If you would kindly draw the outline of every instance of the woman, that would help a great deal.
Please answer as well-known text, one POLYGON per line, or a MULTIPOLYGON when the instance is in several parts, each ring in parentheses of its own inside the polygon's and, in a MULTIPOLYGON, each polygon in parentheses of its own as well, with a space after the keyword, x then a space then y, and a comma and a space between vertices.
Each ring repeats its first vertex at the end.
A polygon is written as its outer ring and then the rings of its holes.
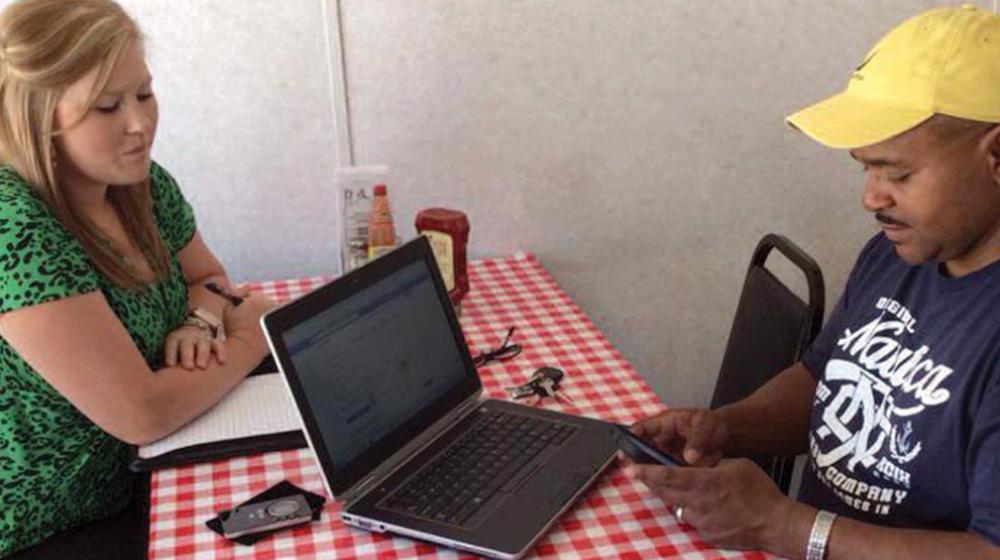
POLYGON ((256 295, 235 307, 201 286, 211 280, 228 287, 225 272, 198 234, 191 209, 171 176, 149 158, 159 114, 138 28, 113 0, 19 0, 0 13, 0 163, 0 364, 0 558, 26 548, 48 558, 43 540, 121 511, 131 500, 131 479, 125 466, 129 446, 158 440, 196 417, 229 392, 268 353, 257 319, 272 303, 256 295))

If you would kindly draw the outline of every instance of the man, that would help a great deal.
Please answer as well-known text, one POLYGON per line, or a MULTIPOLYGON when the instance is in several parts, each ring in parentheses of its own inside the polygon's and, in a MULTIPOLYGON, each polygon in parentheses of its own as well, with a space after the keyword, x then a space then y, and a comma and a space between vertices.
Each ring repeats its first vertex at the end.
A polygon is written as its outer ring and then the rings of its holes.
POLYGON ((628 464, 637 477, 674 507, 675 516, 697 529, 704 540, 723 547, 765 549, 787 557, 808 559, 923 558, 1000 558, 1000 172, 1000 47, 1000 16, 965 6, 932 10, 903 23, 878 42, 851 77, 846 91, 792 115, 788 123, 825 145, 847 149, 867 172, 862 206, 873 214, 883 231, 865 245, 826 327, 799 362, 783 371, 747 399, 716 410, 675 410, 638 422, 633 430, 696 466, 683 468, 628 464), (758 452, 789 455, 809 452, 798 503, 784 496, 753 462, 719 458, 758 452))

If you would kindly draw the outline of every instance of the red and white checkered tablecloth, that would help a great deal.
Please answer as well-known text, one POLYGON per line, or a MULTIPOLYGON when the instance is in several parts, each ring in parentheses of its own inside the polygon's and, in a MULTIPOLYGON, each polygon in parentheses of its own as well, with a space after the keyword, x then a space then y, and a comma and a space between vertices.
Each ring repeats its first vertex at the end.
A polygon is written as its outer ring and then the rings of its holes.
MULTIPOLYGON (((469 263, 471 291, 463 301, 461 321, 471 352, 498 346, 509 326, 517 326, 513 339, 524 347, 521 355, 504 362, 494 362, 479 370, 487 396, 507 398, 502 388, 522 383, 538 366, 560 366, 567 373, 560 393, 568 396, 569 403, 546 402, 542 405, 567 412, 627 423, 665 408, 640 376, 561 289, 534 256, 520 253, 512 257, 480 260, 469 263)), ((455 558, 466 555, 406 538, 372 533, 348 527, 339 520, 339 505, 329 500, 319 521, 275 534, 250 547, 233 544, 204 526, 219 510, 231 508, 284 479, 311 491, 326 495, 314 457, 309 449, 255 455, 154 472, 152 479, 149 558, 153 559, 392 558, 437 557, 455 558)), ((578 558, 629 558, 672 557, 688 559, 742 558, 762 559, 771 557, 761 552, 729 552, 716 550, 700 541, 694 529, 680 526, 661 500, 613 466, 537 544, 532 556, 578 558)), ((253 285, 281 302, 301 295, 330 279, 325 276, 253 285)))

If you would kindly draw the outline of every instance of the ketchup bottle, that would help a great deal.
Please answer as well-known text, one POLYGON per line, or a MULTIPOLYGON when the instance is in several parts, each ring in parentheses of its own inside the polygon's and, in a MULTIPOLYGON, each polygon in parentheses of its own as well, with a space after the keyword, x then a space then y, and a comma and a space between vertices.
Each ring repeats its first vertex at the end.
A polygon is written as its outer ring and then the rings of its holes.
POLYGON ((428 237, 451 300, 457 311, 460 311, 460 303, 469 290, 466 256, 466 250, 470 228, 466 215, 460 211, 442 208, 428 208, 418 212, 415 222, 417 232, 428 237))

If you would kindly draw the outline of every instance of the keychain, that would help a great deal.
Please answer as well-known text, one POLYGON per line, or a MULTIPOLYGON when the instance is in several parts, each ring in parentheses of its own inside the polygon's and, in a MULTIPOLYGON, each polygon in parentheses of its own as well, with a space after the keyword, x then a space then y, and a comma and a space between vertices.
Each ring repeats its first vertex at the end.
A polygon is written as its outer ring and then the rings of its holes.
POLYGON ((521 385, 507 388, 507 390, 513 399, 520 399, 532 396, 538 397, 539 401, 547 397, 551 397, 560 402, 570 403, 569 399, 559 395, 558 391, 561 382, 565 375, 561 369, 553 367, 541 367, 534 372, 529 381, 521 385))

